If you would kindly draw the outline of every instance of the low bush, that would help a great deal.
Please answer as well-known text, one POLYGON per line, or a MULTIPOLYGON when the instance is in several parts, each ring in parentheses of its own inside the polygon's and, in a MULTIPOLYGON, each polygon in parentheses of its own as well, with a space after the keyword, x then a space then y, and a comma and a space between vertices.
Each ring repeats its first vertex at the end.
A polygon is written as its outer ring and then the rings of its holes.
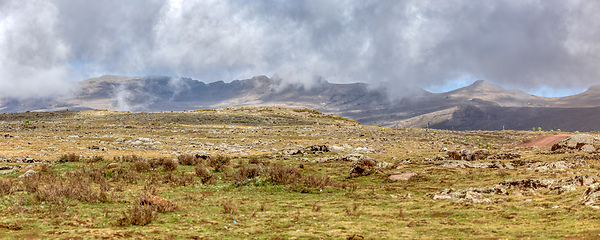
POLYGON ((252 165, 248 166, 244 166, 240 167, 233 177, 235 185, 240 186, 247 184, 249 181, 259 176, 262 172, 260 167, 255 165, 252 165))
POLYGON ((206 185, 211 184, 214 182, 214 178, 212 173, 206 167, 200 166, 196 166, 195 171, 196 175, 200 178, 201 182, 206 185))
POLYGON ((162 165, 164 170, 168 172, 171 172, 177 169, 178 165, 173 159, 164 159, 163 163, 162 165))
POLYGON ((7 195, 12 193, 12 186, 13 184, 11 180, 7 179, 0 179, 0 197, 7 195))
POLYGON ((148 161, 142 159, 134 162, 132 162, 132 164, 130 166, 131 169, 137 172, 145 172, 150 171, 152 167, 151 166, 148 162, 148 161))
POLYGON ((80 156, 73 153, 69 153, 71 154, 65 154, 58 158, 56 162, 59 163, 74 162, 78 162, 82 159, 81 158, 80 156))
POLYGON ((199 162, 195 155, 187 154, 181 154, 183 155, 179 155, 178 158, 179 164, 186 165, 195 165, 199 163, 199 162))
POLYGON ((92 157, 88 159, 88 163, 95 163, 100 162, 104 160, 104 157, 102 156, 92 156, 92 157))
POLYGON ((164 157, 160 157, 162 158, 154 158, 148 159, 148 163, 152 169, 156 169, 161 166, 163 165, 163 163, 168 159, 164 157))
POLYGON ((278 164, 273 164, 266 172, 267 181, 268 181, 276 185, 285 185, 300 182, 302 175, 296 168, 282 166, 278 164))
POLYGON ((230 157, 222 155, 218 155, 213 157, 211 156, 208 160, 208 164, 209 166, 214 168, 215 170, 219 172, 223 172, 224 168, 229 165, 231 161, 230 157))
POLYGON ((123 212, 123 217, 117 220, 117 224, 121 226, 127 226, 131 225, 144 226, 152 222, 155 217, 154 210, 152 206, 148 205, 137 205, 137 204, 127 210, 129 211, 123 212))

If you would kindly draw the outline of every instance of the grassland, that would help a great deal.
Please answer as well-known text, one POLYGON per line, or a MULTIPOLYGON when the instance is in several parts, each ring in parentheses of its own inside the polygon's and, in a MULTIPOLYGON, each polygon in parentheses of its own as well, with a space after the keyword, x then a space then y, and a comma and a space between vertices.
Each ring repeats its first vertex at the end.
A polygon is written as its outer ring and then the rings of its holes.
MULTIPOLYGON (((528 141, 550 133, 527 131, 478 131, 460 132, 420 129, 388 129, 366 125, 313 111, 271 107, 240 107, 214 110, 155 113, 133 113, 106 111, 67 111, 40 113, 10 113, 0 115, 0 169, 4 169, 0 181, 0 238, 15 239, 346 239, 435 239, 446 238, 471 239, 560 238, 583 239, 600 237, 598 208, 581 205, 581 196, 587 188, 583 186, 559 194, 554 188, 506 188, 506 194, 480 194, 487 202, 434 199, 433 195, 447 189, 492 188, 505 181, 521 179, 542 179, 559 180, 574 176, 588 175, 598 179, 600 168, 598 155, 583 153, 547 154, 548 148, 516 147, 518 143, 528 141), (464 149, 472 150, 483 148, 491 154, 506 153, 520 154, 518 158, 493 160, 502 163, 512 163, 515 168, 444 167, 446 153, 440 150, 464 149), (344 158, 354 152, 383 163, 372 175, 349 178, 351 163, 344 158), (148 194, 162 197, 177 206, 172 208, 146 204, 148 194), (388 176, 410 172, 416 175, 407 180, 391 181, 388 176), (567 167, 541 167, 544 163, 567 162, 567 167), (311 151, 309 146, 327 146, 327 151, 311 151), (29 169, 37 173, 21 178, 29 169)), ((492 160, 479 160, 471 162, 486 163, 492 160)))

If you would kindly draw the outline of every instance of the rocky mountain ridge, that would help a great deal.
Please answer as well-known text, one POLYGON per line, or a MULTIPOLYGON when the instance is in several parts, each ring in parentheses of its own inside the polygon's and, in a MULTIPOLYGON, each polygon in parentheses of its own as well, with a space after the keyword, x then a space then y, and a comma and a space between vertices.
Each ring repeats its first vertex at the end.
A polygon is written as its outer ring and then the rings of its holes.
POLYGON ((259 76, 244 80, 235 80, 228 83, 221 81, 206 83, 188 78, 176 78, 160 76, 132 77, 107 75, 78 82, 72 97, 63 99, 0 99, 0 111, 5 112, 34 111, 47 111, 69 109, 106 109, 138 112, 175 111, 236 106, 280 106, 315 109, 326 113, 347 117, 366 124, 394 127, 425 127, 461 130, 491 130, 512 129, 523 130, 539 127, 546 129, 560 129, 568 131, 587 131, 600 130, 600 125, 595 124, 600 115, 600 86, 593 86, 583 93, 567 97, 549 98, 532 95, 520 90, 507 89, 483 80, 479 80, 468 86, 447 92, 433 93, 420 89, 412 92, 409 97, 393 98, 388 95, 388 91, 381 89, 374 89, 364 83, 336 84, 321 80, 310 85, 292 84, 264 76, 259 76))

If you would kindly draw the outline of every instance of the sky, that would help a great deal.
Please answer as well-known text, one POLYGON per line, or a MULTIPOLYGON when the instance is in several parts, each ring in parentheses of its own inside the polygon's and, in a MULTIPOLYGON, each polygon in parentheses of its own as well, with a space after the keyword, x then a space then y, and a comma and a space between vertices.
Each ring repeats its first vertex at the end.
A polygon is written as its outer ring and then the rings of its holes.
POLYGON ((483 79, 505 87, 524 90, 531 93, 548 96, 566 95, 585 91, 589 86, 600 83, 600 1, 574 0, 490 0, 484 1, 462 0, 304 0, 300 1, 274 0, 105 0, 101 1, 63 0, 0 0, 0 97, 46 97, 68 93, 70 83, 107 74, 134 76, 146 75, 183 76, 206 82, 245 79, 260 75, 279 78, 288 82, 311 84, 316 78, 338 83, 364 82, 376 87, 384 87, 393 95, 401 96, 415 85, 431 91, 446 91, 483 79))

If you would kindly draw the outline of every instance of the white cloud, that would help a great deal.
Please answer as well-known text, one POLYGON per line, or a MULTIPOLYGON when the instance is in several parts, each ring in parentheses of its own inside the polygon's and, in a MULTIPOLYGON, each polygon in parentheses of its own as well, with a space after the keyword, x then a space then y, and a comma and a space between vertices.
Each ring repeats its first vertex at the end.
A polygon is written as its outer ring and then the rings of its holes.
POLYGON ((215 0, 198 1, 184 0, 81 1, 75 0, 34 1, 14 1, 0 2, 0 94, 24 96, 61 93, 69 81, 106 74, 139 75, 153 74, 190 77, 204 81, 243 79, 258 75, 276 75, 291 82, 309 82, 319 77, 335 82, 366 82, 386 85, 394 92, 402 92, 404 86, 416 84, 425 87, 445 84, 450 80, 468 76, 478 79, 486 79, 505 86, 532 89, 541 86, 553 88, 581 88, 596 83, 600 53, 600 23, 597 16, 600 6, 598 2, 577 0, 471 1, 462 0, 442 1, 407 0, 371 1, 335 0, 280 1, 276 0, 253 1, 215 0))

